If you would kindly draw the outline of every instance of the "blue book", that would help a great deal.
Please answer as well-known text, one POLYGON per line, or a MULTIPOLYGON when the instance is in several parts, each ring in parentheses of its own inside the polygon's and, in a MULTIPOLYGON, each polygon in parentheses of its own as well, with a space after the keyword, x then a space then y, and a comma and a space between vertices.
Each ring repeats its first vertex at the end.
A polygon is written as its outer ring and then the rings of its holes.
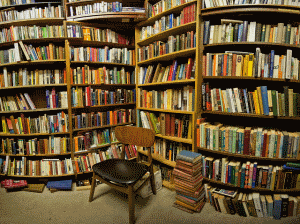
POLYGON ((245 180, 245 168, 247 167, 243 166, 242 165, 241 173, 241 177, 240 188, 244 188, 245 180))
POLYGON ((201 159, 201 154, 199 153, 194 152, 185 150, 182 150, 177 156, 177 160, 181 160, 192 163, 195 163, 201 159))
POLYGON ((231 174, 232 170, 231 165, 228 164, 228 176, 227 183, 230 183, 231 185, 231 174))
POLYGON ((245 89, 243 89, 245 99, 246 109, 247 113, 250 113, 249 108, 248 98, 247 94, 247 90, 245 89))
POLYGON ((241 42, 242 40, 243 25, 244 26, 243 24, 239 24, 238 31, 238 41, 236 42, 241 42))
POLYGON ((282 202, 280 194, 274 194, 273 201, 274 205, 273 210, 273 215, 274 219, 281 219, 281 208, 282 202))
POLYGON ((252 184, 252 188, 255 188, 256 178, 257 166, 257 162, 254 162, 253 169, 253 173, 252 184))
POLYGON ((285 170, 298 171, 300 171, 300 168, 293 167, 287 166, 285 163, 283 166, 284 171, 285 170))
POLYGON ((172 76, 171 81, 174 81, 176 76, 177 64, 177 60, 175 60, 174 63, 173 73, 172 76))
POLYGON ((274 64, 275 51, 273 50, 271 50, 270 61, 270 70, 269 77, 272 78, 273 78, 273 74, 274 64))
POLYGON ((209 43, 209 35, 210 31, 209 33, 210 29, 210 21, 205 21, 204 24, 204 31, 203 44, 205 45, 209 43))
POLYGON ((185 195, 177 192, 178 195, 188 198, 195 201, 199 201, 201 199, 199 199, 185 195))
POLYGON ((261 93, 262 97, 263 109, 265 115, 269 115, 269 108, 268 97, 267 86, 261 86, 261 93))
POLYGON ((66 190, 71 190, 72 188, 72 180, 70 179, 71 180, 66 180, 52 181, 48 181, 47 186, 47 188, 61 189, 66 190))

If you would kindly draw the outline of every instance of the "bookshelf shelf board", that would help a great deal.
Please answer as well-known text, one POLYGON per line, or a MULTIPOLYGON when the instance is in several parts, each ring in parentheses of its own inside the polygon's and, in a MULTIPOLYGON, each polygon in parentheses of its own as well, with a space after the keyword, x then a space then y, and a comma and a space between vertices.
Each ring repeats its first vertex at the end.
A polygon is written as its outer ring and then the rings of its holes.
MULTIPOLYGON (((162 156, 161 155, 156 153, 152 153, 152 158, 160 162, 169 166, 174 167, 176 166, 176 162, 175 161, 171 161, 166 159, 162 156)), ((148 151, 144 151, 140 149, 139 149, 136 151, 142 154, 147 156, 148 155, 148 151)))
POLYGON ((116 19, 146 19, 146 15, 145 13, 133 12, 110 12, 106 13, 93 13, 86 15, 81 15, 77 16, 67 17, 67 21, 83 21, 101 19, 111 19, 109 18, 116 19))
POLYGON ((145 21, 141 22, 138 24, 137 24, 139 27, 152 25, 154 24, 156 20, 158 20, 162 17, 169 14, 174 13, 178 13, 182 11, 182 9, 189 5, 190 5, 197 2, 197 0, 196 0, 185 3, 178 6, 176 6, 170 9, 156 15, 152 17, 151 17, 145 21))
POLYGON ((65 41, 68 38, 64 37, 52 37, 54 38, 50 37, 52 38, 41 38, 29 39, 13 41, 0 43, 0 47, 2 48, 3 47, 13 46, 14 44, 15 43, 19 43, 17 42, 21 41, 26 44, 43 43, 56 42, 57 44, 57 42, 61 43, 65 41))
POLYGON ((59 177, 70 176, 74 176, 74 173, 70 174, 56 175, 54 175, 41 176, 37 176, 21 175, 6 175, 10 177, 14 177, 29 178, 47 178, 52 177, 50 178, 55 177, 59 177))
POLYGON ((225 46, 230 46, 243 45, 247 45, 264 46, 279 46, 293 48, 299 48, 299 46, 291 44, 280 43, 266 42, 248 42, 244 41, 242 42, 234 42, 222 43, 218 43, 208 44, 204 45, 204 48, 216 47, 225 46))
POLYGON ((71 38, 73 37, 67 39, 69 40, 71 46, 79 45, 80 46, 105 46, 117 48, 122 48, 135 49, 135 46, 131 45, 127 45, 123 44, 109 42, 91 41, 87 41, 82 39, 84 38, 71 38))
POLYGON ((136 63, 140 66, 146 64, 150 64, 154 62, 165 61, 170 61, 179 57, 185 57, 196 53, 196 48, 190 48, 192 49, 187 49, 179 51, 166 54, 162 55, 149 59, 136 63))
POLYGON ((174 184, 173 184, 168 181, 163 180, 162 183, 163 186, 173 191, 175 191, 175 187, 174 184))
POLYGON ((60 156, 71 155, 71 153, 61 153, 59 154, 43 154, 29 155, 13 154, 4 154, 6 155, 16 157, 45 157, 60 156))
POLYGON ((74 152, 74 155, 85 154, 91 152, 91 151, 106 147, 107 147, 114 144, 119 144, 120 142, 118 141, 116 142, 108 143, 96 146, 97 147, 88 148, 90 149, 86 150, 74 152))
POLYGON ((300 83, 300 80, 281 79, 279 78, 271 78, 255 77, 239 76, 203 76, 203 79, 232 79, 245 80, 243 79, 248 80, 259 80, 263 81, 264 80, 268 81, 291 82, 300 83))
POLYGON ((63 135, 70 134, 69 132, 65 132, 49 133, 40 133, 24 134, 6 134, 2 132, 1 134, 0 132, 0 136, 5 137, 23 137, 38 136, 44 136, 59 135, 63 135))
POLYGON ((133 65, 118 63, 104 62, 100 62, 86 61, 72 61, 69 63, 74 64, 97 64, 102 65, 100 64, 107 65, 122 66, 135 67, 135 65, 133 65))
POLYGON ((278 13, 299 14, 300 12, 298 7, 292 6, 275 5, 261 4, 249 4, 248 7, 244 5, 227 6, 217 7, 206 9, 202 9, 201 12, 201 16, 208 16, 220 14, 236 13, 255 12, 260 12, 264 13, 268 12, 271 13, 273 12, 278 13), (209 10, 209 9, 214 9, 210 11, 209 10))
POLYGON ((217 154, 228 156, 244 158, 248 159, 257 160, 277 161, 284 162, 298 162, 299 160, 292 158, 275 158, 263 157, 259 157, 248 155, 239 154, 233 153, 222 151, 216 151, 204 148, 198 147, 196 148, 200 151, 204 151, 217 154))
POLYGON ((43 108, 42 109, 30 110, 24 110, 8 111, 1 111, 0 114, 15 113, 19 113, 34 112, 39 112, 46 111, 44 112, 53 111, 62 110, 66 110, 69 108, 55 108, 51 109, 43 108))
POLYGON ((37 88, 52 87, 64 87, 62 86, 66 87, 68 85, 66 84, 48 84, 46 85, 34 85, 18 86, 2 87, 0 87, 0 90, 18 89, 31 88, 29 89, 33 88, 37 88))
POLYGON ((92 0, 78 0, 80 1, 72 2, 67 2, 64 4, 69 5, 73 5, 82 4, 86 4, 96 2, 98 1, 92 0))
POLYGON ((90 106, 73 107, 72 108, 72 109, 76 109, 89 108, 89 107, 91 108, 106 107, 120 106, 135 105, 135 103, 124 103, 122 104, 110 104, 104 105, 90 106))
POLYGON ((294 117, 280 116, 276 116, 260 115, 255 114, 241 113, 231 113, 227 112, 211 111, 204 111, 201 113, 206 114, 216 114, 221 115, 236 116, 251 117, 268 118, 275 119, 273 118, 280 119, 285 119, 300 120, 300 117, 294 117))
POLYGON ((188 31, 196 30, 196 21, 195 21, 175 27, 159 33, 152 36, 143 40, 139 41, 137 44, 141 46, 149 45, 151 43, 155 41, 166 39, 167 39, 168 36, 172 35, 176 36, 175 35, 187 32, 188 31))
POLYGON ((195 79, 186 79, 184 80, 179 80, 173 81, 161 82, 153 83, 141 84, 137 86, 140 87, 151 86, 164 85, 170 85, 175 84, 173 85, 182 84, 186 84, 195 83, 195 79))
POLYGON ((49 3, 52 4, 61 4, 61 1, 52 1, 54 2, 50 1, 52 2, 36 2, 23 4, 9 5, 4 6, 0 6, 0 10, 3 10, 4 8, 17 7, 21 7, 28 6, 32 5, 32 6, 36 5, 49 4, 49 3))
POLYGON ((193 140, 192 139, 188 139, 176 137, 170 136, 165 136, 160 134, 156 134, 155 136, 169 140, 183 143, 192 144, 193 144, 193 140))
POLYGON ((106 86, 111 87, 135 87, 135 84, 106 84, 103 83, 99 84, 71 84, 71 87, 74 87, 79 86, 77 87, 84 86, 93 86, 102 87, 106 86))
POLYGON ((193 116, 194 112, 195 111, 189 111, 173 110, 159 109, 153 108, 149 108, 139 107, 136 109, 142 110, 155 111, 169 113, 173 113, 188 114, 192 114, 193 116))
POLYGON ((54 25, 58 23, 62 23, 64 20, 64 18, 60 17, 62 18, 37 18, 33 19, 19 20, 15 20, 4 22, 0 22, 0 26, 3 27, 8 27, 13 25, 14 26, 26 26, 39 24, 41 26, 48 24, 49 25, 53 24, 54 25))
POLYGON ((2 64, 0 64, 0 67, 4 67, 20 65, 27 65, 44 64, 49 64, 60 63, 64 63, 67 61, 64 59, 57 59, 53 60, 42 60, 26 61, 17 62, 2 64))
POLYGON ((77 175, 84 174, 92 173, 94 171, 83 171, 85 172, 81 172, 77 173, 77 175))
POLYGON ((112 127, 124 125, 134 124, 131 122, 127 122, 129 123, 125 123, 110 125, 98 126, 85 128, 73 129, 73 132, 84 131, 88 131, 90 130, 99 129, 112 127))
POLYGON ((256 188, 241 188, 232 184, 227 183, 223 183, 220 181, 212 180, 208 178, 204 177, 203 178, 203 179, 211 183, 217 184, 225 186, 230 187, 241 189, 249 190, 253 191, 270 192, 299 192, 300 190, 300 189, 280 189, 272 190, 264 188, 254 187, 256 188))

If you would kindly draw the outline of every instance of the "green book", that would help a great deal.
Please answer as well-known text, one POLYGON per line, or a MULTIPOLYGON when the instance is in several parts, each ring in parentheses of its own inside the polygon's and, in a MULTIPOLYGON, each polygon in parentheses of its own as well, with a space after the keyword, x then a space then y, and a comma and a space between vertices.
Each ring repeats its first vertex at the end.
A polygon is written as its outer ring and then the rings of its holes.
POLYGON ((300 163, 296 163, 288 162, 287 161, 286 166, 291 167, 300 168, 300 163))
POLYGON ((276 90, 271 90, 272 99, 273 111, 273 116, 278 116, 278 110, 277 103, 276 94, 276 90))

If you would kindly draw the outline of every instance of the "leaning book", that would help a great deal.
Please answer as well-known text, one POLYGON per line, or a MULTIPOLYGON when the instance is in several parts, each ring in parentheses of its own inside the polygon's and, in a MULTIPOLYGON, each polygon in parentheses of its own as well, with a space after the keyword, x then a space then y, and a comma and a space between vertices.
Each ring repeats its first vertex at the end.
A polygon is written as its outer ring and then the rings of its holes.
POLYGON ((237 191, 228 190, 216 188, 216 189, 213 190, 213 193, 222 194, 220 195, 228 196, 234 198, 236 196, 237 192, 237 191))

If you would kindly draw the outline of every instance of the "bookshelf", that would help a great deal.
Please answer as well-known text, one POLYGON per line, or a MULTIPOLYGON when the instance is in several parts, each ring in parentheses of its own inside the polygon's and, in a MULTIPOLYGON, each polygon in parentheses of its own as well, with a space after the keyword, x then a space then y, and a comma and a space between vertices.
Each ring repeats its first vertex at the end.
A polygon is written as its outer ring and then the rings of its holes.
POLYGON ((103 160, 105 158, 116 158, 120 157, 118 142, 114 134, 114 127, 121 125, 131 125, 135 124, 136 117, 135 106, 135 88, 134 41, 131 36, 124 35, 122 31, 117 29, 118 25, 123 26, 117 23, 104 25, 92 23, 72 21, 66 21, 66 34, 68 38, 67 44, 69 51, 70 57, 67 62, 70 76, 70 88, 71 100, 70 105, 71 109, 70 112, 72 119, 70 126, 72 123, 71 135, 74 140, 71 144, 76 172, 76 178, 82 179, 82 177, 92 173, 91 169, 92 165, 103 160))
MULTIPOLYGON (((198 83, 198 71, 197 62, 199 53, 197 48, 198 44, 199 17, 197 16, 200 11, 200 2, 196 1, 180 1, 162 4, 162 1, 146 1, 146 12, 148 19, 137 24, 135 29, 136 49, 136 66, 137 76, 136 80, 137 104, 137 125, 141 127, 151 128, 156 131, 156 140, 151 157, 170 171, 175 167, 176 153, 183 149, 191 150, 195 150, 193 129, 198 108, 194 107, 200 88, 194 83, 198 83)), ((174 190, 173 177, 163 180, 163 186, 174 190)), ((148 154, 139 148, 138 152, 145 156, 148 154)))
POLYGON ((198 84, 201 88, 198 104, 199 109, 196 122, 195 149, 203 154, 203 179, 214 187, 236 190, 251 195, 256 192, 262 195, 269 194, 287 194, 291 196, 297 195, 300 190, 295 183, 297 176, 294 171, 284 169, 285 163, 299 163, 299 140, 297 125, 299 121, 298 115, 297 86, 299 81, 298 68, 299 60, 296 55, 299 49, 298 23, 294 23, 299 7, 291 5, 259 4, 252 4, 210 5, 211 1, 203 1, 200 19, 201 29, 198 66, 199 72, 198 84), (217 169, 216 173, 211 173, 212 169, 217 169), (256 181, 264 180, 262 185, 256 181), (231 176, 227 175, 230 169, 231 176), (260 19, 263 14, 265 19, 260 19))

